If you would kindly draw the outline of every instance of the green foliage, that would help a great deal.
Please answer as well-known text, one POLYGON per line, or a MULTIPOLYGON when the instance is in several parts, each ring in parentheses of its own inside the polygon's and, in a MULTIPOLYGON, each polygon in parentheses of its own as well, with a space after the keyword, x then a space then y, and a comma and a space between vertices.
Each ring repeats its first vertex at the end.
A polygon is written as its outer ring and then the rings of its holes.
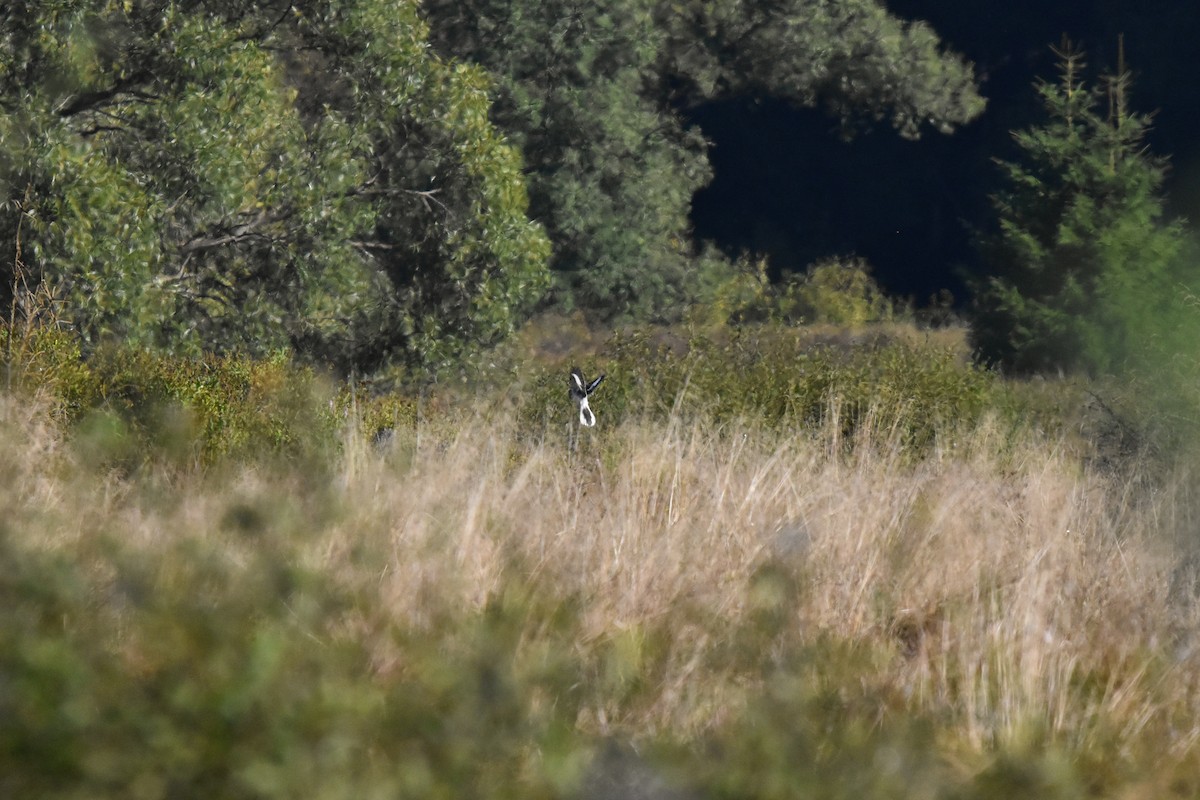
POLYGON ((689 304, 709 299, 731 270, 712 255, 694 261, 689 218, 692 196, 711 176, 704 142, 698 130, 686 122, 686 111, 706 101, 741 93, 778 96, 807 107, 822 103, 843 120, 885 120, 914 136, 927 121, 947 130, 982 111, 969 64, 943 51, 928 27, 900 22, 874 0, 835 3, 795 0, 786 3, 696 2, 561 0, 534 2, 432 0, 422 5, 430 19, 433 38, 441 53, 482 65, 496 81, 495 120, 523 152, 529 171, 532 215, 544 222, 554 246, 555 302, 565 311, 577 306, 600 318, 678 319, 689 304))
POLYGON ((33 327, 23 328, 10 325, 0 325, 0 357, 3 361, 5 389, 9 391, 16 389, 40 391, 53 396, 55 409, 65 418, 76 418, 85 411, 94 407, 100 394, 99 381, 84 362, 78 338, 68 331, 55 327, 33 327))
POLYGON ((848 676, 869 674, 871 654, 837 642, 822 642, 814 647, 789 651, 768 680, 761 695, 738 713, 738 719, 716 735, 707 759, 699 765, 704 783, 715 788, 713 798, 753 797, 768 800, 806 797, 835 798, 907 798, 921 793, 921 788, 950 783, 933 754, 933 725, 913 716, 889 716, 885 710, 895 702, 882 688, 846 680, 848 676))
POLYGON ((766 259, 752 261, 744 257, 734 263, 731 275, 711 289, 710 301, 689 314, 689 321, 718 328, 728 324, 739 325, 754 322, 820 323, 856 329, 871 323, 889 321, 896 315, 895 303, 887 297, 872 276, 869 264, 861 258, 832 257, 813 263, 802 275, 790 275, 777 285, 769 281, 766 259))
POLYGON ((670 38, 663 72, 678 100, 693 102, 742 94, 780 97, 802 106, 824 106, 849 131, 867 124, 886 121, 904 135, 916 138, 927 125, 947 133, 981 113, 985 102, 977 93, 971 64, 944 49, 935 32, 924 23, 901 21, 877 0, 844 0, 834 3, 817 0, 787 0, 767 4, 748 0, 690 1, 656 3, 654 11, 670 38))
POLYGON ((872 277, 869 265, 861 258, 840 259, 831 257, 811 265, 803 276, 791 280, 785 285, 781 302, 785 318, 854 327, 889 319, 892 313, 892 304, 872 277))
MULTIPOLYGON (((284 354, 257 361, 241 356, 172 357, 129 346, 104 346, 83 360, 76 338, 62 330, 45 329, 8 351, 4 364, 10 390, 37 392, 50 402, 61 422, 79 428, 81 456, 99 466, 136 467, 148 461, 163 460, 181 465, 208 464, 234 457, 265 457, 275 455, 312 462, 336 449, 340 409, 348 405, 310 369, 292 365, 284 354)), ((0 348, 12 337, 5 328, 0 331, 0 348)))
POLYGON ((192 3, 26 0, 6 5, 0 18, 0 251, 16 254, 0 285, 22 304, 30 291, 46 294, 89 350, 112 340, 192 354, 208 351, 262 355, 291 347, 344 373, 373 371, 394 360, 438 369, 509 334, 549 286, 548 261, 556 267, 558 304, 604 317, 678 318, 691 303, 712 298, 732 273, 722 257, 694 251, 688 220, 691 197, 711 176, 701 135, 684 121, 688 107, 735 92, 774 93, 806 106, 824 102, 842 118, 856 111, 914 134, 925 120, 949 128, 980 110, 968 65, 941 50, 927 27, 901 24, 873 0, 829 6, 804 0, 767 8, 732 2, 692 6, 635 0, 616 5, 577 0, 540 3, 422 3, 443 58, 432 55, 416 0, 372 0, 247 3, 213 0, 192 3))
MULTIPOLYGON (((849 435, 868 423, 894 432, 902 446, 925 447, 946 424, 967 424, 1001 407, 999 389, 993 373, 964 362, 958 353, 934 346, 916 346, 881 337, 823 341, 815 340, 800 329, 766 325, 713 334, 694 332, 687 338, 669 333, 639 330, 619 334, 596 359, 607 376, 592 405, 607 426, 616 424, 625 417, 642 415, 659 420, 675 413, 722 422, 739 419, 792 428, 819 428, 834 414, 843 433, 849 435)), ((546 371, 534 379, 522 411, 531 431, 571 421, 571 409, 566 400, 566 371, 546 371)))
POLYGON ((297 565, 285 537, 301 532, 272 521, 273 509, 231 505, 226 527, 230 545, 170 537, 139 549, 121 542, 121 531, 83 545, 72 560, 36 552, 0 536, 5 569, 0 579, 4 624, 0 626, 0 670, 6 682, 0 701, 0 782, 8 797, 83 797, 262 798, 395 796, 532 798, 561 796, 561 788, 577 783, 582 752, 571 726, 578 667, 567 660, 569 624, 542 626, 533 644, 520 641, 530 614, 544 619, 548 610, 515 581, 483 611, 457 613, 444 631, 423 632, 392 623, 385 635, 403 649, 404 667, 398 674, 382 674, 362 642, 331 635, 330 628, 358 602, 343 586, 297 565))
POLYGON ((656 4, 647 0, 626 0, 619 4, 581 0, 523 3, 477 0, 466 2, 436 0, 423 4, 442 52, 480 64, 495 78, 498 94, 494 117, 523 153, 529 170, 532 217, 544 221, 553 244, 558 302, 565 310, 577 305, 604 317, 633 316, 643 319, 677 315, 682 306, 696 299, 699 280, 692 265, 688 216, 692 195, 711 178, 701 137, 647 91, 663 57, 666 36, 653 15, 656 4))
POLYGON ((1107 114, 1101 107, 1101 91, 1083 84, 1081 55, 1068 49, 1060 53, 1060 80, 1037 86, 1048 116, 1047 123, 1015 134, 1022 155, 1019 161, 1002 163, 1008 186, 993 197, 1000 231, 984 243, 984 253, 993 275, 977 283, 973 324, 975 342, 981 358, 1021 373, 1079 369, 1092 373, 1119 370, 1147 356, 1154 347, 1155 323, 1180 302, 1176 271, 1183 240, 1179 223, 1164 221, 1161 188, 1164 164, 1146 153, 1144 139, 1149 119, 1127 109, 1128 75, 1106 78, 1107 114))
POLYGON ((418 423, 418 401, 411 396, 397 391, 376 391, 372 387, 361 384, 343 386, 332 403, 335 417, 345 422, 348 429, 353 430, 375 442, 381 442, 394 436, 398 430, 413 430, 418 423))
MULTIPOLYGON (((720 329, 730 325, 739 325, 779 318, 779 292, 771 283, 768 273, 768 264, 765 258, 754 259, 744 254, 731 264, 727 274, 709 290, 707 301, 691 309, 686 317, 687 324, 704 328, 720 329)), ((706 257, 714 257, 711 253, 706 253, 706 257)))
POLYGON ((49 287, 63 321, 71 324, 90 348, 111 339, 183 352, 241 351, 260 355, 291 346, 344 370, 375 367, 393 357, 416 363, 441 363, 465 348, 505 337, 546 288, 548 245, 539 227, 529 222, 520 161, 488 122, 488 80, 479 70, 431 56, 416 3, 405 0, 246 4, 223 0, 187 4, 86 2, 9 4, 0 15, 0 206, 0 249, 19 256, 3 284, 20 294, 17 273, 29 276, 28 285, 49 287))
POLYGON ((292 367, 285 356, 256 361, 234 356, 208 356, 197 359, 167 358, 140 351, 123 348, 100 351, 88 363, 99 382, 103 408, 129 423, 132 434, 175 447, 190 444, 200 449, 193 456, 205 462, 232 455, 268 454, 311 455, 311 448, 332 448, 334 427, 329 415, 321 412, 318 395, 329 393, 309 370, 292 367))
MULTIPOLYGON (((482 608, 441 608, 432 626, 414 626, 371 607, 380 600, 368 587, 302 565, 299 552, 313 526, 331 523, 313 510, 336 502, 324 496, 230 499, 209 537, 163 531, 151 541, 129 542, 124 530, 93 531, 67 555, 27 544, 28 530, 8 528, 0 538, 0 675, 0 787, 11 797, 94 798, 494 797, 499 798, 594 797, 605 787, 678 789, 716 798, 901 798, 915 796, 974 798, 1108 796, 1135 777, 1110 764, 1104 774, 1088 771, 1047 741, 1001 746, 967 770, 955 742, 935 717, 915 711, 883 676, 893 653, 824 634, 797 639, 794 621, 782 628, 767 614, 699 619, 680 606, 661 619, 589 639, 583 604, 525 576, 535 571, 514 563, 482 608), (615 717, 637 707, 639 689, 660 681, 683 619, 700 626, 736 659, 738 680, 763 681, 694 741, 667 730, 641 740, 635 757, 577 724, 586 709, 610 708, 615 717)), ((765 610, 794 611, 784 592, 758 604, 765 610)))

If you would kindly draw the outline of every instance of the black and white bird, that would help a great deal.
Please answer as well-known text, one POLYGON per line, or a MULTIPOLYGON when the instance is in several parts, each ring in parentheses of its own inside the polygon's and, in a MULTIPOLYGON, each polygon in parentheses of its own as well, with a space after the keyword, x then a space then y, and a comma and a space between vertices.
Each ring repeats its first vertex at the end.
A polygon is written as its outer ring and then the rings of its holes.
POLYGON ((579 418, 581 426, 590 427, 595 425, 596 419, 594 414, 589 407, 588 398, 597 388, 606 376, 602 374, 590 383, 585 380, 580 368, 576 367, 571 370, 570 376, 569 391, 571 399, 579 406, 579 418))

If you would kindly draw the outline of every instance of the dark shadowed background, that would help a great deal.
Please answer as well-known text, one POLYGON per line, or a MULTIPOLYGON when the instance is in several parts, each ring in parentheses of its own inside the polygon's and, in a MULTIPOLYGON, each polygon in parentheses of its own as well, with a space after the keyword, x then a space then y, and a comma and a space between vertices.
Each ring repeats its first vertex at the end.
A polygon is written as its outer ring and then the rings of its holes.
POLYGON ((776 274, 800 270, 820 256, 854 253, 868 259, 882 285, 893 294, 911 296, 919 303, 941 288, 949 288, 962 299, 962 272, 981 269, 971 246, 972 230, 989 225, 988 197, 1000 174, 991 160, 1014 155, 1010 132, 1036 121, 1040 110, 1032 85, 1037 78, 1054 78, 1054 56, 1050 48, 1067 36, 1086 51, 1090 78, 1116 69, 1119 37, 1123 35, 1126 62, 1134 77, 1132 101, 1136 110, 1155 113, 1149 144, 1155 153, 1170 158, 1167 186, 1171 212, 1195 222, 1200 218, 1200 80, 1200 6, 1186 0, 1064 0, 1048 4, 1039 0, 890 0, 888 8, 902 17, 928 21, 947 45, 974 61, 989 107, 979 119, 949 137, 929 131, 918 141, 907 141, 885 125, 845 142, 830 117, 816 110, 800 110, 772 100, 742 100, 704 105, 692 115, 710 141, 714 180, 694 197, 692 217, 698 239, 712 239, 727 253, 766 253, 776 274))

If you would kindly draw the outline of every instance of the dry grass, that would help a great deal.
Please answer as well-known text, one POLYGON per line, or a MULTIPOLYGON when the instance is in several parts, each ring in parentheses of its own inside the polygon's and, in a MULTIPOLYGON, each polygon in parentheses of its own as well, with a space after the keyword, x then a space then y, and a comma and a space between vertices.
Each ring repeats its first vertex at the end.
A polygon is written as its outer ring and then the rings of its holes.
MULTIPOLYGON (((37 406, 5 398, 4 503, 10 529, 40 549, 87 553, 87 538, 115 530, 150 558, 173 541, 194 539, 216 545, 231 563, 247 563, 260 547, 326 575, 357 601, 316 637, 363 641, 378 677, 404 674, 406 653, 386 631, 394 624, 428 630, 503 593, 516 574, 578 604, 583 616, 573 647, 585 655, 605 652, 644 679, 637 694, 594 692, 576 723, 588 730, 637 736, 701 736, 744 705, 774 661, 790 647, 834 638, 870 652, 875 669, 862 677, 895 703, 880 713, 911 710, 943 720, 947 737, 974 751, 1018 745, 1034 730, 1074 752, 1105 748, 1174 764, 1196 756, 1199 658, 1189 648, 1198 622, 1194 602, 1169 596, 1175 559, 1163 527, 1174 518, 1169 488, 1147 497, 1110 478, 1088 473, 1061 445, 1029 436, 1018 440, 988 423, 947 437, 926 457, 914 460, 883 430, 864 425, 853 443, 840 440, 836 429, 780 431, 673 419, 667 425, 631 422, 584 437, 575 453, 553 439, 531 442, 500 420, 480 420, 404 433, 381 452, 351 431, 342 461, 326 480, 243 464, 206 475, 85 476, 37 406), (263 536, 231 534, 228 519, 240 508, 262 516, 263 536), (739 631, 759 625, 764 612, 781 619, 764 639, 738 639, 739 631), (758 641, 758 652, 728 653, 742 641, 758 641)), ((527 640, 533 647, 541 620, 529 619, 527 640)))
MULTIPOLYGON (((500 588, 513 561, 551 582, 560 594, 580 597, 586 612, 585 638, 604 638, 678 618, 671 665, 656 698, 623 721, 634 727, 704 727, 720 707, 734 674, 702 674, 715 633, 694 620, 721 619, 733 630, 761 605, 753 577, 764 564, 785 564, 804 586, 790 612, 788 635, 809 639, 821 633, 877 646, 891 655, 879 676, 918 707, 948 714, 977 747, 1018 737, 1032 722, 1079 744, 1115 723, 1131 742, 1148 726, 1190 714, 1199 673, 1194 657, 1175 658, 1180 633, 1191 629, 1193 610, 1168 601, 1173 559, 1158 523, 1169 495, 1133 504, 1111 480, 1086 473, 1062 448, 1032 439, 1013 444, 986 423, 913 465, 882 431, 864 429, 856 443, 839 442, 828 430, 787 435, 736 426, 717 430, 675 419, 668 426, 628 424, 569 453, 556 442, 518 448, 514 432, 474 423, 398 468, 386 458, 364 460, 342 488, 349 513, 329 529, 322 569, 371 572, 382 613, 427 620, 427 603, 480 605, 500 588), (385 542, 386 562, 349 564, 348 551, 385 542)), ((1179 755, 1195 747, 1196 727, 1173 735, 1179 755)))

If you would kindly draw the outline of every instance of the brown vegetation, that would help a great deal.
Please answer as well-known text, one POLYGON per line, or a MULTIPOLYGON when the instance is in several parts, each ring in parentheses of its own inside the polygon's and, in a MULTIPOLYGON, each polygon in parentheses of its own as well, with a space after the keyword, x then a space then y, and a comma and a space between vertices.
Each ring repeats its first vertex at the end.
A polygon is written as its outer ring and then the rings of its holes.
POLYGON ((101 625, 83 632, 120 658, 120 672, 138 681, 168 667, 153 640, 164 629, 143 626, 129 572, 141 573, 146 593, 188 592, 221 608, 221 593, 239 582, 280 580, 279 569, 320 577, 316 598, 294 588, 259 598, 268 608, 282 601, 312 648, 350 647, 364 658, 361 680, 387 687, 411 682, 425 667, 413 636, 449 654, 470 651, 470 621, 517 596, 543 598, 517 615, 512 640, 496 656, 522 676, 563 658, 576 666, 572 685, 536 683, 518 702, 527 714, 570 709, 575 736, 696 745, 746 726, 763 692, 781 675, 825 675, 854 718, 880 730, 904 717, 934 720, 933 752, 959 783, 985 773, 997 753, 1055 752, 1077 765, 1079 781, 1103 794, 1134 788, 1184 791, 1196 773, 1199 654, 1195 653, 1196 603, 1182 585, 1169 529, 1185 526, 1181 489, 1088 470, 1063 443, 985 419, 969 428, 946 428, 918 459, 874 412, 846 436, 835 405, 818 428, 634 418, 584 434, 573 452, 552 432, 531 436, 502 412, 489 419, 444 416, 397 432, 382 449, 349 418, 342 454, 326 472, 239 461, 204 470, 170 465, 97 475, 36 402, 3 398, 6 537, 20 552, 55 553, 78 566, 101 625), (315 617, 291 606, 345 598, 315 617), (212 574, 197 577, 184 554, 205 559, 212 574), (839 653, 848 650, 854 666, 839 674, 839 653))

